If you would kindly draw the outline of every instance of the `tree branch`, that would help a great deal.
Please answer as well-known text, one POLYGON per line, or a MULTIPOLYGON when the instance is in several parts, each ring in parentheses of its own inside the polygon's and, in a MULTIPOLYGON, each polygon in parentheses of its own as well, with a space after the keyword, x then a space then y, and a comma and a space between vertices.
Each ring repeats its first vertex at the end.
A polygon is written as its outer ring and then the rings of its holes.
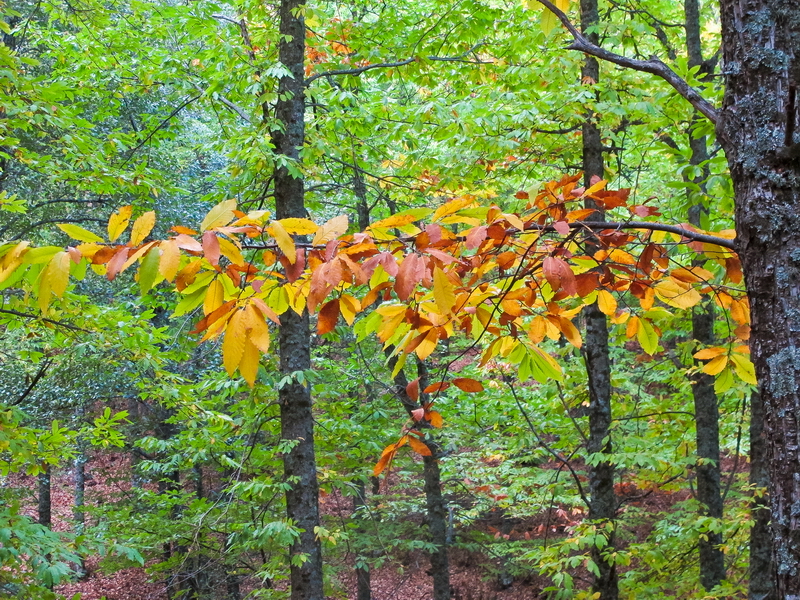
POLYGON ((566 48, 579 51, 597 58, 620 66, 655 75, 663 79, 668 83, 697 110, 709 119, 712 123, 716 124, 718 117, 717 109, 668 66, 655 56, 646 61, 629 58, 609 51, 592 43, 572 24, 566 14, 558 8, 549 0, 537 0, 559 18, 561 22, 573 37, 573 42, 566 48))
POLYGON ((83 332, 86 333, 90 333, 90 331, 86 329, 61 321, 59 321, 47 318, 31 313, 26 313, 10 309, 0 309, 0 314, 7 314, 30 319, 39 320, 70 330, 83 332))

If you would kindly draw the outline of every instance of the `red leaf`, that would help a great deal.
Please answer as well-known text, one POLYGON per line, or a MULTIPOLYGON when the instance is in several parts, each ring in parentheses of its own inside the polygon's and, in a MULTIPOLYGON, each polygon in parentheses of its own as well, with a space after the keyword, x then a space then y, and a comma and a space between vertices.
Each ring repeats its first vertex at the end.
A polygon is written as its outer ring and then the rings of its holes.
POLYGON ((487 226, 479 226, 472 229, 467 233, 466 240, 466 248, 471 250, 479 247, 487 237, 487 226))
MULTIPOLYGON (((406 389, 406 394, 415 402, 419 400, 419 378, 414 379, 414 380, 407 384, 406 389)), ((414 419, 418 421, 422 416, 414 419)))
POLYGON ((411 417, 414 422, 417 422, 421 420, 425 417, 425 412, 424 408, 420 407, 411 411, 411 417))
POLYGON ((394 288, 400 300, 404 301, 408 300, 417 284, 423 279, 425 272, 425 264, 423 259, 418 255, 413 253, 406 256, 399 268, 394 288))
POLYGON ((217 266, 220 258, 220 246, 219 241, 216 235, 213 231, 206 231, 202 237, 202 246, 205 257, 212 266, 217 266))
POLYGON ((130 250, 128 247, 121 247, 112 258, 108 262, 106 275, 108 280, 112 281, 116 276, 126 261, 130 250))
POLYGON ((451 382, 456 386, 463 391, 471 393, 480 392, 484 390, 483 385, 479 381, 469 378, 456 378, 451 382))
POLYGON ((569 223, 566 221, 556 221, 553 225, 554 229, 560 234, 564 236, 568 235, 570 231, 569 223))
MULTIPOLYGON (((305 258, 305 252, 303 248, 296 248, 296 259, 294 264, 289 263, 287 258, 285 264, 283 260, 280 260, 284 267, 284 271, 287 279, 290 283, 296 281, 302 274, 305 268, 306 261, 305 258)), ((282 255, 280 259, 286 259, 282 255)))

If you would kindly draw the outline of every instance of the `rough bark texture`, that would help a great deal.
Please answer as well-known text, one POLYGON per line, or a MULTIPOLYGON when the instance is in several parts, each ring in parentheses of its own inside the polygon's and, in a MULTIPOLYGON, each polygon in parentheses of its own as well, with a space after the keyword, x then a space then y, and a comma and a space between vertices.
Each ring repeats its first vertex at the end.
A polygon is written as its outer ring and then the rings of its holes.
POLYGON ((726 94, 717 126, 718 137, 727 154, 736 196, 737 248, 743 264, 752 312, 750 344, 764 406, 764 428, 770 472, 770 495, 773 535, 773 556, 777 597, 786 600, 800 600, 800 389, 797 384, 800 373, 800 167, 800 145, 795 134, 787 140, 798 119, 797 108, 789 101, 800 80, 800 4, 795 0, 720 0, 726 94))
MULTIPOLYGON (((583 349, 588 379, 590 403, 588 411, 589 423, 589 434, 587 450, 590 454, 601 453, 612 454, 612 445, 610 439, 611 413, 611 390, 607 319, 595 303, 584 309, 586 332, 583 349)), ((589 470, 589 485, 590 495, 589 518, 597 522, 598 529, 606 533, 606 545, 602 549, 592 545, 591 556, 598 569, 592 584, 592 591, 598 595, 599 600, 617 600, 619 593, 616 565, 605 557, 614 550, 614 519, 617 507, 614 485, 615 467, 611 460, 595 463, 589 470)), ((600 129, 597 124, 593 113, 588 113, 582 127, 583 153, 583 167, 586 186, 590 186, 592 177, 602 178, 604 171, 603 148, 600 129)), ((597 0, 581 0, 581 28, 593 43, 597 43, 598 35, 594 29, 599 22, 598 5, 597 0)), ((599 81, 599 65, 597 59, 587 56, 582 67, 581 75, 584 82, 590 83, 599 81)), ((590 217, 602 221, 604 215, 599 211, 590 217)), ((590 199, 586 207, 597 208, 590 199)))
MULTIPOLYGON (((695 470, 697 489, 697 498, 701 506, 701 514, 721 520, 723 514, 723 504, 720 483, 721 479, 718 402, 714 387, 714 377, 703 373, 698 373, 692 377, 698 463, 695 470)), ((709 160, 706 137, 695 137, 691 130, 696 122, 703 117, 696 113, 689 131, 690 164, 702 167, 702 174, 691 181, 698 186, 700 193, 688 192, 690 203, 688 218, 690 223, 701 229, 707 228, 707 217, 709 210, 705 194, 705 182, 708 177, 708 169, 703 166, 709 160)), ((726 576, 721 533, 707 531, 698 543, 701 584, 707 591, 722 583, 726 576)), ((700 67, 700 77, 704 78, 710 75, 709 67, 704 64, 701 41, 699 0, 684 0, 686 44, 690 67, 700 67)), ((715 345, 714 324, 715 316, 713 302, 709 300, 695 307, 692 314, 692 336, 703 346, 715 345)))
POLYGON ((52 528, 52 506, 51 483, 51 472, 49 466, 45 470, 38 475, 38 500, 37 504, 38 516, 37 520, 39 524, 49 528, 52 528))
MULTIPOLYGON (((282 375, 292 377, 292 382, 281 387, 279 394, 282 440, 295 444, 284 456, 284 475, 291 487, 286 493, 287 516, 300 531, 299 537, 290 549, 291 559, 291 600, 323 600, 323 588, 321 547, 315 531, 319 524, 318 487, 315 459, 312 402, 309 387, 293 378, 293 374, 310 369, 310 339, 309 316, 306 310, 301 316, 289 309, 280 318, 280 368, 282 375)), ((281 0, 279 12, 280 26, 279 61, 291 74, 281 78, 275 112, 277 123, 272 139, 276 154, 294 162, 298 162, 305 135, 304 68, 305 27, 301 12, 302 1, 294 0, 281 0)), ((292 175, 286 166, 279 166, 273 175, 277 219, 306 216, 303 179, 292 175)))
MULTIPOLYGON (((750 533, 750 551, 748 600, 776 600, 772 578, 771 548, 772 538, 769 524, 770 514, 767 495, 759 495, 754 498, 750 508, 754 523, 750 533)), ((750 408, 751 415, 750 426, 750 471, 749 484, 759 488, 767 488, 769 484, 768 466, 766 462, 766 441, 763 434, 764 416, 763 403, 758 392, 751 395, 750 408)))

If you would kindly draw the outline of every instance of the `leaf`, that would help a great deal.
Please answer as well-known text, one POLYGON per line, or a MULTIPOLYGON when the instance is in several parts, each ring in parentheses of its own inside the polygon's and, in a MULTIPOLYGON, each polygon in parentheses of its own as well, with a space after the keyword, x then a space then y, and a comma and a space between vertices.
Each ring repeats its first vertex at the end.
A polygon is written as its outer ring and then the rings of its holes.
POLYGON ((61 223, 63 224, 57 224, 58 227, 73 239, 83 242, 94 243, 98 243, 103 242, 103 239, 99 236, 77 225, 73 224, 61 223))
POLYGON ((742 381, 752 385, 757 385, 757 380, 754 365, 747 356, 737 353, 730 354, 730 359, 734 366, 736 373, 742 381))
POLYGON ((209 285, 203 303, 203 313, 208 316, 224 304, 224 288, 222 282, 218 279, 214 279, 209 285))
POLYGON ((334 298, 325 304, 320 310, 318 314, 317 331, 318 335, 323 335, 330 332, 335 328, 340 312, 338 298, 334 298))
POLYGON ((366 229, 369 231, 379 229, 399 228, 419 220, 421 217, 417 209, 413 209, 399 213, 373 223, 366 229))
POLYGON ((249 337, 246 337, 242 357, 239 366, 239 372, 251 388, 253 388, 257 377, 260 360, 260 353, 258 348, 253 343, 249 337))
POLYGON ((558 23, 558 19, 556 15, 546 8, 544 8, 541 15, 540 27, 545 36, 549 35, 551 31, 555 28, 558 23))
POLYGON ((475 203, 475 198, 468 196, 456 198, 445 203, 437 208, 430 220, 434 223, 444 217, 452 214, 475 203))
POLYGON ((62 251, 55 254, 51 259, 43 271, 40 278, 39 297, 39 306, 42 312, 46 312, 51 300, 51 293, 55 294, 59 298, 63 296, 69 283, 69 275, 71 259, 68 252, 62 251))
POLYGON ((577 348, 582 348, 582 339, 580 333, 573 323, 568 319, 564 317, 559 317, 557 321, 557 326, 566 339, 574 346, 577 348))
POLYGON ((683 309, 691 308, 701 301, 701 296, 693 287, 681 285, 672 279, 664 279, 656 283, 653 288, 658 298, 668 305, 683 309))
POLYGON ((107 228, 110 242, 113 242, 124 232, 128 225, 132 214, 132 206, 129 205, 121 207, 110 216, 107 228))
POLYGON ((160 250, 158 246, 152 246, 141 262, 138 273, 138 281, 141 295, 146 294, 153 286, 157 278, 160 260, 160 250))
POLYGON ((445 390, 451 386, 450 382, 439 381, 441 382, 434 383, 429 385, 423 390, 425 394, 437 393, 445 390))
POLYGON ((156 219, 156 215, 154 211, 150 211, 143 214, 135 221, 131 231, 130 241, 130 245, 137 246, 143 241, 152 230, 155 224, 156 219))
POLYGON ((286 218, 279 221, 286 232, 299 235, 309 235, 314 234, 319 230, 319 226, 311 220, 302 218, 286 218))
POLYGON ((471 393, 475 393, 484 391, 484 387, 479 381, 469 378, 456 378, 452 380, 452 384, 460 389, 465 392, 471 393))
POLYGON ((314 246, 320 245, 332 240, 346 232, 348 227, 348 219, 347 215, 341 215, 332 219, 331 219, 321 226, 320 226, 315 235, 312 242, 314 246))
POLYGON ((441 315, 450 315, 454 307, 456 301, 455 288, 445 273, 439 267, 435 267, 433 277, 433 286, 435 303, 439 309, 441 315))
POLYGON ((428 411, 425 416, 430 423, 432 427, 437 428, 442 428, 443 424, 443 419, 441 415, 438 411, 428 411))
POLYGON ((400 266, 395 281, 394 289, 401 301, 407 301, 416 286, 423 278, 425 274, 425 266, 424 259, 416 253, 411 253, 406 256, 400 266))
POLYGON ((218 227, 227 225, 235 216, 234 211, 236 207, 236 199, 229 199, 219 203, 210 210, 201 223, 200 228, 201 232, 218 227))
POLYGON ((426 444, 415 437, 409 435, 408 443, 411 449, 418 454, 422 456, 432 456, 432 452, 426 444))
MULTIPOLYGON (((420 392, 419 386, 420 382, 419 377, 408 383, 405 390, 407 395, 415 402, 419 400, 420 392)), ((421 415, 414 420, 419 421, 423 416, 421 415)))
POLYGON ((219 240, 218 236, 212 231, 207 231, 203 233, 202 238, 201 238, 204 256, 212 266, 218 266, 221 254, 219 240))
POLYGON ((710 362, 703 366, 702 371, 709 375, 716 375, 720 373, 726 366, 728 362, 728 355, 721 355, 723 356, 718 356, 711 360, 710 362))
POLYGON ((657 332, 651 322, 647 319, 640 319, 637 335, 637 339, 645 352, 650 355, 654 355, 658 348, 659 337, 657 332))
POLYGON ((161 255, 160 254, 159 272, 167 281, 172 282, 178 272, 180 263, 180 250, 175 240, 167 240, 160 243, 161 255))
POLYGON ((727 353, 727 349, 723 347, 713 347, 701 350, 697 352, 693 355, 694 358, 700 360, 707 360, 712 359, 719 356, 727 353))
POLYGON ((292 265, 296 262, 297 255, 295 245, 293 239, 283 227, 279 221, 272 221, 268 229, 269 233, 275 238, 278 246, 292 265))
POLYGON ((222 346, 223 360, 223 364, 229 376, 233 375, 242 360, 244 354, 246 333, 244 315, 243 311, 236 309, 231 317, 226 328, 224 340, 222 346))
POLYGON ((607 316, 611 316, 615 315, 617 308, 617 302, 614 296, 606 290, 599 290, 597 297, 597 304, 600 311, 607 316))

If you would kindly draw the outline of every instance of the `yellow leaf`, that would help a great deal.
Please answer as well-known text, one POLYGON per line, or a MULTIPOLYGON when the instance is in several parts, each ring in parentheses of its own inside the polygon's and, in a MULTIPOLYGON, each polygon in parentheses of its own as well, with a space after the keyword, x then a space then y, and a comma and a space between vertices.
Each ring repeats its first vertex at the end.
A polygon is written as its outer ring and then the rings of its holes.
POLYGON ((610 316, 615 315, 617 308, 617 302, 614 296, 606 290, 598 290, 597 301, 599 310, 604 314, 610 316))
POLYGON ((425 336, 421 343, 415 349, 420 360, 423 360, 429 356, 437 346, 438 336, 436 329, 431 329, 425 334, 420 334, 425 336))
POLYGON ((558 319, 558 327, 568 341, 577 348, 582 348, 582 341, 580 333, 573 323, 567 318, 562 317, 558 319))
POLYGON ((348 325, 352 325, 356 315, 361 309, 360 303, 357 299, 350 295, 345 294, 340 297, 339 307, 341 315, 344 318, 348 325))
POLYGON ((469 206, 475 202, 475 198, 468 196, 456 198, 438 207, 431 218, 431 222, 435 222, 444 217, 469 206))
POLYGON ((232 376, 241 362, 244 354, 246 335, 244 313, 240 310, 235 310, 228 323, 225 332, 224 340, 222 345, 223 359, 223 364, 229 376, 232 376))
POLYGON ((224 304, 224 287, 219 279, 215 279, 209 284, 203 304, 203 311, 205 315, 208 315, 224 304))
POLYGON ((742 354, 735 353, 730 355, 731 362, 733 362, 735 371, 739 378, 751 385, 757 385, 757 380, 754 366, 748 357, 742 354))
POLYGON ((260 354, 259 350, 249 337, 245 337, 242 357, 239 366, 239 372, 251 388, 254 387, 255 381, 257 377, 260 358, 260 354))
POLYGON ((73 239, 83 242, 93 243, 94 242, 103 242, 102 238, 92 232, 85 229, 77 225, 73 224, 61 223, 63 224, 57 224, 58 227, 73 239))
POLYGON ((633 338, 638 332, 640 324, 640 319, 636 316, 632 316, 628 321, 626 328, 626 337, 633 338))
POLYGON ((180 264, 180 250, 175 240, 167 240, 160 243, 159 246, 162 251, 159 266, 159 273, 168 281, 172 282, 178 272, 180 264))
POLYGON ((53 255, 53 256, 43 271, 40 277, 39 295, 38 300, 39 306, 42 312, 46 312, 51 300, 51 293, 53 293, 58 297, 62 297, 67 287, 69 281, 70 257, 68 252, 62 251, 53 255))
POLYGON ((204 218, 200 226, 201 232, 218 227, 227 225, 234 217, 234 210, 236 207, 236 199, 230 199, 221 202, 212 208, 204 218))
POLYGON ((716 375, 724 369, 728 362, 728 357, 725 355, 721 355, 716 357, 704 366, 702 369, 703 372, 709 375, 716 375))
POLYGON ((113 242, 124 232, 128 225, 132 214, 132 206, 128 205, 122 207, 112 214, 109 220, 107 229, 110 241, 113 242))
POLYGON ((224 237, 218 236, 217 239, 219 243, 221 255, 227 257, 234 265, 244 265, 246 261, 243 256, 239 247, 235 243, 224 237))
POLYGON ((147 236, 151 232, 156 220, 156 216, 154 211, 150 211, 141 215, 134 223, 131 233, 130 243, 133 247, 139 245, 147 236))
POLYGON ((270 341, 269 328, 263 316, 259 313, 254 304, 248 303, 245 308, 246 313, 246 322, 249 329, 249 339, 260 351, 264 353, 268 352, 270 345, 270 341))
POLYGON ((653 289, 660 300, 669 305, 682 309, 688 309, 700 302, 701 298, 700 294, 693 288, 687 285, 681 285, 673 279, 665 279, 656 283, 653 289))
POLYGON ((393 228, 397 228, 414 222, 420 220, 419 215, 415 213, 405 214, 401 214, 393 215, 385 219, 380 220, 372 224, 368 228, 368 230, 393 228))
POLYGON ((275 239, 279 247, 290 263, 293 264, 296 262, 297 256, 295 245, 292 238, 279 221, 272 221, 268 231, 275 239))
POLYGON ((323 244, 345 233, 348 227, 348 219, 347 215, 341 215, 326 222, 326 223, 319 227, 312 241, 312 245, 318 245, 323 244))
POLYGON ((455 304, 456 298, 454 291, 454 287, 445 273, 437 266, 434 271, 433 280, 433 289, 435 302, 439 310, 442 315, 450 315, 455 304))
POLYGON ((286 231, 291 234, 306 235, 314 234, 318 231, 319 227, 317 224, 310 220, 301 218, 287 218, 279 220, 281 224, 286 231))

